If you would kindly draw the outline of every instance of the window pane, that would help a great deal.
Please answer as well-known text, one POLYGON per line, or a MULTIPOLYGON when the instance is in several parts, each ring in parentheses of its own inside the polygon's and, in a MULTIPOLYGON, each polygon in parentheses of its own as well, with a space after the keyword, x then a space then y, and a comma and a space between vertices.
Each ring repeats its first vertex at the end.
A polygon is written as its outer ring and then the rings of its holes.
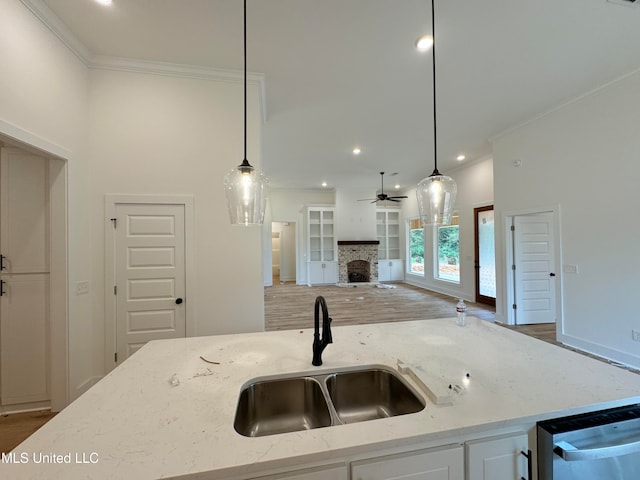
POLYGON ((410 243, 409 247, 410 253, 410 267, 409 272, 424 275, 424 230, 419 219, 409 220, 409 235, 410 243))
POLYGON ((459 243, 459 225, 446 226, 438 227, 437 267, 436 276, 439 279, 460 283, 460 278, 459 243))
POLYGON ((495 298, 496 294, 495 259, 494 228, 494 210, 489 210, 478 213, 479 266, 480 264, 479 279, 479 294, 485 296, 495 298))

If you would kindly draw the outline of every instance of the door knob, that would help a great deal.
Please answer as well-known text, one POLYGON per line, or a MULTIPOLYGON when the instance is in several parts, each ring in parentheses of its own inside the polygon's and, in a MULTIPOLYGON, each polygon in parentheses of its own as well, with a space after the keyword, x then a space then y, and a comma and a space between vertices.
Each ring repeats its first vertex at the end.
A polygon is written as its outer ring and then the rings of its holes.
POLYGON ((179 305, 179 304, 183 303, 183 299, 181 298, 177 298, 175 301, 175 303, 179 305))
POLYGON ((549 275, 551 276, 549 277, 555 277, 556 276, 555 273, 551 272, 549 275))

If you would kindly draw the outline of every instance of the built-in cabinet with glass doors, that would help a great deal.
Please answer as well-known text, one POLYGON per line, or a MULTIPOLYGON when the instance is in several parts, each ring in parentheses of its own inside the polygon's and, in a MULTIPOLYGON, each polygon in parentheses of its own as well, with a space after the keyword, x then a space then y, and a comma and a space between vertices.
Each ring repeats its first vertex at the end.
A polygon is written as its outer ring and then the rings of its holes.
POLYGON ((378 281, 399 281, 404 280, 403 260, 401 259, 400 238, 400 210, 392 208, 378 208, 376 213, 377 225, 377 238, 379 242, 378 255, 378 281))
POLYGON ((335 232, 335 209, 332 207, 307 207, 307 237, 308 243, 307 250, 308 272, 308 285, 325 284, 333 284, 338 283, 337 238, 335 232))

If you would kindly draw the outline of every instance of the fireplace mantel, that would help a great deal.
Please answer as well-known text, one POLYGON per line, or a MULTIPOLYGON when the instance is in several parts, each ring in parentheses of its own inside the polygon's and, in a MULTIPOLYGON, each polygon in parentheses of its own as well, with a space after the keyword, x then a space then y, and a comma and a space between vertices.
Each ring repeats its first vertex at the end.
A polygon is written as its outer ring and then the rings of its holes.
POLYGON ((347 246, 356 245, 379 245, 380 241, 378 240, 338 240, 337 244, 340 246, 341 245, 347 246))

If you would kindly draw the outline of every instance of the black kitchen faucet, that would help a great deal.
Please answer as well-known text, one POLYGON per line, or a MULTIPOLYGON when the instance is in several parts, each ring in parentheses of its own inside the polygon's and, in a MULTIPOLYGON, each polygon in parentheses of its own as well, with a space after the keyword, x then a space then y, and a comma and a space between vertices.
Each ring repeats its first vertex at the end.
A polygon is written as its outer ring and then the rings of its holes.
POLYGON ((321 354, 328 344, 332 343, 332 336, 330 326, 332 320, 329 316, 327 306, 324 297, 318 296, 315 301, 314 316, 314 330, 313 353, 312 365, 317 366, 323 365, 322 364, 321 354), (319 320, 320 306, 322 309, 322 314, 323 318, 322 325, 322 339, 320 339, 319 324, 319 320))

